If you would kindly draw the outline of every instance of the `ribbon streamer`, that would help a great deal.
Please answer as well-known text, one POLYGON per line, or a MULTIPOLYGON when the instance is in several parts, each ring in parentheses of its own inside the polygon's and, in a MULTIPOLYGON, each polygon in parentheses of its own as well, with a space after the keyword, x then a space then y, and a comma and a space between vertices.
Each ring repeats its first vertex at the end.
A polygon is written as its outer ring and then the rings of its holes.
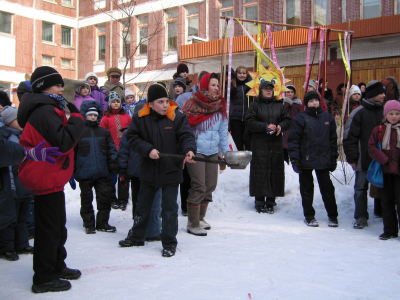
MULTIPOLYGON (((349 66, 347 58, 349 57, 348 54, 348 52, 346 51, 346 54, 344 53, 342 43, 341 36, 341 32, 338 33, 339 37, 339 40, 340 46, 342 57, 347 73, 347 74, 350 79, 351 73, 350 66, 349 66)), ((347 31, 345 34, 345 38, 346 40, 347 35, 347 31)), ((346 49, 347 50, 346 42, 345 40, 345 45, 346 49)))
POLYGON ((309 76, 310 68, 309 63, 310 65, 310 54, 311 50, 312 36, 314 28, 315 27, 310 27, 309 32, 308 42, 307 51, 306 71, 306 80, 305 93, 309 92, 308 91, 309 76))
MULTIPOLYGON (((324 38, 325 28, 321 28, 320 41, 320 49, 319 62, 318 79, 318 86, 319 84, 319 83, 321 75, 321 63, 323 48, 324 42, 324 38)), ((325 77, 324 80, 326 81, 325 77)))
POLYGON ((227 91, 227 114, 229 120, 230 99, 231 83, 232 76, 231 72, 232 68, 232 53, 233 37, 233 33, 234 29, 233 26, 233 17, 230 17, 229 22, 228 20, 230 27, 230 32, 229 51, 228 71, 228 79, 227 86, 228 84, 227 91))
MULTIPOLYGON (((259 23, 258 26, 258 32, 257 41, 260 46, 261 44, 261 23, 259 23)), ((261 57, 259 53, 257 51, 257 72, 259 72, 259 65, 261 61, 261 57)))
POLYGON ((279 66, 276 56, 274 46, 273 37, 272 39, 272 34, 271 30, 270 25, 267 24, 266 26, 267 28, 268 36, 270 44, 270 47, 274 62, 276 66, 279 71, 280 74, 282 74, 283 82, 284 86, 285 84, 285 79, 284 75, 279 66))

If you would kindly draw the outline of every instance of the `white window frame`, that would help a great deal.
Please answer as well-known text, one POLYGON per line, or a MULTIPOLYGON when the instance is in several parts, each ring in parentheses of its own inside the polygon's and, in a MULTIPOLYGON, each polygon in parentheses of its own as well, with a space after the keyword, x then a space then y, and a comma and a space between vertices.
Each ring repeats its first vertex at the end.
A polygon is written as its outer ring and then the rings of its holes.
POLYGON ((97 33, 96 36, 96 60, 99 61, 105 61, 106 57, 106 44, 104 48, 105 49, 104 58, 105 59, 100 59, 100 57, 99 53, 100 49, 99 40, 100 36, 104 36, 105 38, 105 45, 106 43, 106 25, 104 24, 102 25, 98 25, 96 28, 97 33), (105 29, 104 32, 99 32, 99 27, 102 27, 103 25, 105 29))
POLYGON ((73 28, 72 28, 65 26, 61 26, 61 45, 65 47, 73 47, 73 28), (63 28, 71 30, 70 31, 70 45, 66 44, 63 44, 63 31, 62 33, 63 28))
POLYGON ((9 15, 11 16, 10 27, 10 33, 6 32, 0 31, 1 34, 6 34, 13 35, 13 27, 14 15, 6 12, 0 11, 0 13, 5 15, 9 15))
MULTIPOLYGON (((360 19, 364 19, 364 4, 365 0, 360 0, 360 19)), ((378 17, 382 16, 381 15, 381 12, 382 8, 381 1, 379 1, 379 7, 380 7, 379 11, 379 15, 378 17)))
MULTIPOLYGON (((259 15, 259 11, 258 7, 259 5, 259 1, 256 0, 245 4, 246 0, 243 0, 243 11, 244 19, 248 19, 246 15, 246 8, 255 7, 257 7, 257 19, 254 21, 258 21, 259 15)), ((257 24, 253 24, 246 22, 245 25, 245 27, 250 34, 257 34, 258 32, 258 26, 257 24), (251 31, 254 30, 254 32, 251 31)))
POLYGON ((106 0, 94 0, 94 10, 97 10, 102 9, 106 7, 106 0))
POLYGON ((72 69, 73 67, 73 60, 69 58, 61 58, 61 66, 65 68, 72 69), (63 61, 69 61, 70 63, 69 65, 63 64, 63 61))
POLYGON ((140 29, 146 27, 147 27, 147 31, 149 28, 148 18, 147 20, 147 23, 144 23, 140 24, 139 18, 144 17, 150 18, 149 17, 149 15, 141 15, 137 17, 138 28, 137 33, 137 42, 138 46, 137 51, 138 55, 147 56, 148 54, 148 32, 147 34, 147 38, 142 41, 143 43, 143 41, 147 42, 147 49, 146 53, 142 53, 141 49, 139 44, 141 41, 140 29))
POLYGON ((327 2, 328 2, 328 24, 322 25, 316 25, 315 22, 315 2, 316 1, 312 0, 312 24, 314 24, 314 26, 326 26, 331 24, 331 0, 323 0, 327 2))
POLYGON ((48 55, 43 55, 42 53, 42 66, 53 66, 51 67, 55 66, 54 60, 54 56, 48 55), (52 58, 51 59, 51 63, 44 63, 44 57, 52 58))
MULTIPOLYGON (((226 7, 222 8, 222 1, 219 3, 221 4, 220 15, 221 17, 225 13, 232 11, 233 17, 234 15, 234 2, 233 0, 233 5, 231 6, 226 7)), ((225 24, 225 20, 224 19, 220 19, 220 28, 219 32, 221 40, 223 37, 225 24)))
POLYGON ((131 51, 130 47, 132 42, 131 36, 132 38, 132 27, 133 23, 132 18, 129 24, 130 29, 126 26, 125 26, 124 22, 126 22, 129 20, 127 19, 120 22, 120 24, 121 40, 120 38, 121 43, 120 52, 120 57, 122 58, 126 58, 126 55, 124 55, 125 43, 124 44, 123 34, 124 36, 125 32, 129 32, 129 56, 131 55, 131 51))
POLYGON ((50 43, 54 44, 55 34, 55 24, 53 23, 48 22, 44 21, 42 21, 42 42, 46 43, 50 43), (48 41, 43 39, 43 25, 44 23, 49 24, 52 26, 52 41, 48 41))
POLYGON ((175 8, 167 11, 165 11, 166 25, 166 46, 165 44, 166 51, 178 51, 178 32, 179 28, 178 27, 179 23, 178 22, 179 12, 178 8, 175 8), (168 32, 169 28, 169 23, 173 23, 171 22, 176 22, 177 29, 176 38, 176 49, 169 49, 168 32), (172 11, 173 10, 177 10, 177 17, 168 18, 168 11, 172 11))
POLYGON ((196 36, 199 36, 200 26, 200 17, 199 19, 200 6, 198 2, 197 4, 184 7, 186 8, 186 22, 185 26, 186 30, 186 41, 189 36, 189 19, 196 18, 197 18, 198 22, 198 31, 196 36), (197 13, 191 14, 189 16, 188 11, 189 7, 193 7, 196 6, 198 7, 198 9, 197 13))
MULTIPOLYGON (((285 23, 287 23, 287 6, 288 8, 287 0, 285 0, 284 3, 283 13, 284 17, 285 23)), ((300 16, 299 18, 300 24, 297 25, 301 25, 301 0, 296 0, 294 1, 298 1, 300 5, 300 16)), ((296 29, 297 28, 293 27, 286 26, 286 30, 296 29)))
POLYGON ((61 3, 63 6, 69 7, 73 7, 73 0, 62 0, 61 3), (65 1, 67 1, 70 3, 65 3, 65 1))

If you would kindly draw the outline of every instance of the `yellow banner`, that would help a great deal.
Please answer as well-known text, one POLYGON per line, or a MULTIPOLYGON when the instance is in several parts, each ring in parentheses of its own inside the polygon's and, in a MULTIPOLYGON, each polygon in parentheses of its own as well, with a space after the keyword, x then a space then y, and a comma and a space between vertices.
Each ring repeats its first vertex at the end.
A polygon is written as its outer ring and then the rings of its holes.
MULTIPOLYGON (((349 64, 344 53, 342 43, 341 36, 341 32, 338 33, 339 39, 340 47, 343 61, 348 75, 348 79, 349 78, 351 77, 351 73, 350 69, 349 64)), ((344 42, 346 42, 345 40, 344 42)))

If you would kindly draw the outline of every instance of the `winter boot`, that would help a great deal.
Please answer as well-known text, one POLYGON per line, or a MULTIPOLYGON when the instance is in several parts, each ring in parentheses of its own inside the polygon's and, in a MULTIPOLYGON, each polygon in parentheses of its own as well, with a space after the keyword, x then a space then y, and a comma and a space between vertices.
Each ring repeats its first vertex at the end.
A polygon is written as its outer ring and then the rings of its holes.
POLYGON ((274 206, 267 204, 265 208, 266 212, 266 213, 270 214, 274 214, 274 206))
POLYGON ((255 208, 258 213, 266 213, 267 211, 265 205, 266 205, 265 202, 265 197, 255 197, 255 208))
POLYGON ((1 255, 1 257, 2 257, 7 260, 10 261, 15 261, 19 259, 19 258, 18 254, 14 251, 8 251, 10 252, 6 252, 1 255))
POLYGON ((318 221, 314 218, 308 219, 306 218, 304 221, 304 222, 307 226, 314 227, 318 227, 319 225, 318 221))
POLYGON ((115 201, 111 203, 111 208, 115 209, 119 209, 119 205, 118 201, 115 201))
POLYGON ((398 234, 397 234, 384 233, 380 235, 379 238, 381 240, 389 240, 387 239, 397 238, 398 236, 398 234))
POLYGON ((16 251, 18 255, 19 254, 33 254, 33 252, 34 248, 32 246, 28 245, 28 246, 22 249, 20 249, 16 251))
POLYGON ((125 211, 127 207, 127 203, 125 202, 121 202, 119 205, 119 209, 122 209, 120 210, 125 211))
POLYGON ((162 251, 162 256, 165 257, 171 257, 175 255, 176 249, 177 248, 173 248, 174 247, 170 248, 164 248, 162 251))
POLYGON ((36 284, 32 284, 32 292, 35 293, 55 292, 64 291, 68 290, 72 287, 69 281, 56 278, 51 281, 43 284, 34 285, 36 284))
POLYGON ((194 206, 189 206, 188 204, 188 215, 187 232, 194 235, 199 236, 206 236, 207 234, 206 230, 200 226, 199 218, 200 212, 200 205, 194 206))
POLYGON ((144 246, 144 241, 130 240, 129 238, 125 238, 127 239, 121 240, 119 241, 119 245, 122 247, 142 246, 144 246))
POLYGON ((206 230, 210 230, 211 228, 210 224, 207 223, 204 219, 208 207, 208 203, 204 203, 200 205, 200 212, 199 219, 200 227, 201 227, 206 230))
POLYGON ((77 279, 82 275, 80 270, 76 269, 71 269, 66 267, 58 271, 55 272, 55 276, 61 279, 73 280, 77 279))
POLYGON ((356 219, 353 224, 353 228, 356 229, 363 229, 363 228, 368 226, 368 223, 366 218, 364 217, 360 217, 356 219))
POLYGON ((112 226, 110 226, 110 225, 106 223, 106 224, 97 225, 96 228, 97 231, 108 232, 116 232, 116 227, 112 226))
POLYGON ((338 227, 338 219, 336 218, 329 218, 328 225, 330 227, 338 227))
POLYGON ((93 226, 87 226, 89 227, 85 227, 85 230, 86 234, 95 234, 96 232, 95 227, 93 226))

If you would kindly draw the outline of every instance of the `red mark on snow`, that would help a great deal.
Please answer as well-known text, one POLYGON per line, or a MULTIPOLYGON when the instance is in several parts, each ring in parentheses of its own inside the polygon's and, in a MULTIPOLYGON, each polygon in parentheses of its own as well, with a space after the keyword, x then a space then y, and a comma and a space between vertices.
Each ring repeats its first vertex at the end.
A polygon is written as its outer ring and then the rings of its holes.
POLYGON ((248 293, 248 299, 252 299, 251 295, 252 294, 248 293))
POLYGON ((145 270, 149 269, 154 268, 155 264, 147 264, 145 265, 141 265, 121 266, 105 266, 83 269, 82 272, 84 275, 93 274, 111 271, 116 271, 135 270, 145 270))

